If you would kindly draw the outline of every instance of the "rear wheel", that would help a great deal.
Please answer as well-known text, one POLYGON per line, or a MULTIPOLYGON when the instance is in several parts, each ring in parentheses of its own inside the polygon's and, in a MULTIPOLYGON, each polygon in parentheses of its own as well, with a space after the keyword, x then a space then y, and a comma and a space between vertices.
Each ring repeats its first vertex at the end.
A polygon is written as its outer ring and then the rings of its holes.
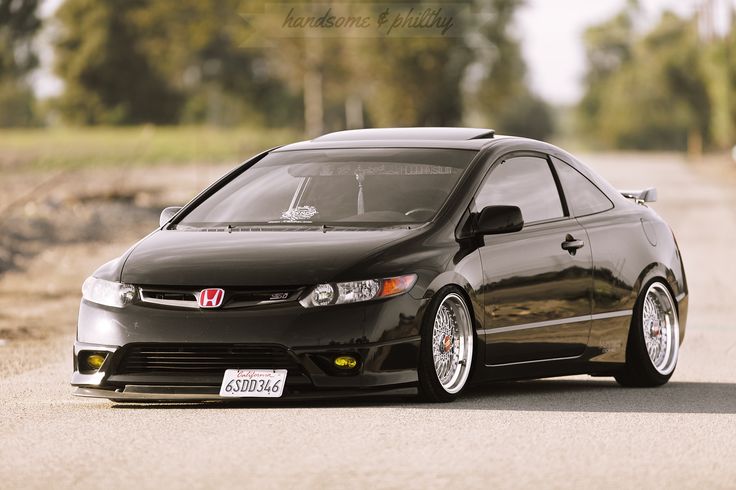
POLYGON ((622 386, 650 387, 665 384, 673 374, 678 359, 679 349, 679 322, 674 300, 667 286, 660 280, 654 280, 645 288, 637 301, 629 333, 625 367, 615 378, 622 386))
POLYGON ((440 290, 430 303, 422 330, 419 376, 420 397, 429 402, 446 402, 451 401, 460 394, 467 382, 473 362, 474 332, 472 319, 466 301, 458 288, 450 286, 440 290))

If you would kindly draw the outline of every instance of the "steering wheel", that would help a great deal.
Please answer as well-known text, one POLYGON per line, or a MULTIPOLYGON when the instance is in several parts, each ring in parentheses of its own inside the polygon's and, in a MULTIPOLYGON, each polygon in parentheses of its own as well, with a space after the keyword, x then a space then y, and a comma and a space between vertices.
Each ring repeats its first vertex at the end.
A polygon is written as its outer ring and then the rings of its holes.
POLYGON ((415 208, 408 211, 404 213, 406 216, 410 216, 413 214, 421 212, 425 212, 434 213, 435 210, 431 208, 421 207, 417 208, 415 208))

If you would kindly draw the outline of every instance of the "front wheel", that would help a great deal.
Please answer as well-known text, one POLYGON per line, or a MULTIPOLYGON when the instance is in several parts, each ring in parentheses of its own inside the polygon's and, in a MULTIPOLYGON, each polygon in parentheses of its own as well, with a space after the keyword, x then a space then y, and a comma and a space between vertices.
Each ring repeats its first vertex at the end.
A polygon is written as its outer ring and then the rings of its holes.
POLYGON ((679 352, 679 322, 675 303, 666 285, 659 280, 653 280, 644 290, 637 301, 631 324, 627 346, 626 364, 623 370, 616 375, 617 382, 623 386, 648 387, 663 385, 670 379, 676 366, 679 352))
POLYGON ((448 286, 439 291, 430 303, 422 329, 419 374, 420 398, 432 402, 449 402, 459 395, 466 384, 472 367, 474 348, 474 335, 473 322, 467 304, 459 288, 448 286))

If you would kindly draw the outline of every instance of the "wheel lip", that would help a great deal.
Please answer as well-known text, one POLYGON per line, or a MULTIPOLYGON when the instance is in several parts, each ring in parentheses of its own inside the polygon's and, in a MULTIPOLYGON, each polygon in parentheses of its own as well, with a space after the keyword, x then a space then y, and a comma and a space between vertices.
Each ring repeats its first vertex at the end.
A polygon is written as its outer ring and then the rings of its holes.
POLYGON ((644 345, 646 356, 651 366, 660 374, 665 376, 671 374, 674 370, 677 363, 679 352, 679 320, 675 303, 669 290, 662 282, 654 281, 647 289, 643 297, 641 316, 641 330, 645 340, 644 345), (666 329, 669 335, 668 350, 662 363, 657 365, 648 350, 646 344, 647 335, 644 319, 644 305, 651 293, 657 295, 659 301, 665 300, 667 304, 667 311, 662 312, 663 316, 668 317, 671 323, 671 328, 666 329))
POLYGON ((465 359, 465 364, 459 366, 460 372, 459 376, 452 376, 449 383, 444 383, 439 379, 439 375, 435 361, 434 346, 431 346, 434 376, 443 390, 449 394, 455 394, 462 390, 466 383, 472 366, 474 349, 474 331, 472 319, 469 309, 464 298, 457 293, 452 292, 445 295, 439 304, 435 313, 432 325, 432 338, 434 338, 434 331, 439 313, 446 302, 453 302, 460 307, 459 312, 464 319, 465 327, 458 330, 465 330, 464 339, 464 355, 461 359, 465 359))

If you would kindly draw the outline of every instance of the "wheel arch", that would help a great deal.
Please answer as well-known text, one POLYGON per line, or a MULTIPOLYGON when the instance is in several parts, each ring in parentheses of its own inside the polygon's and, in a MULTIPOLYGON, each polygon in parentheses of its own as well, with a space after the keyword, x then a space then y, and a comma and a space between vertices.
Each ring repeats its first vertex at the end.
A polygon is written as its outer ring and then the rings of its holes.
POLYGON ((425 299, 432 299, 445 287, 452 286, 456 288, 462 295, 467 304, 471 318, 474 336, 474 341, 476 345, 474 359, 474 366, 470 374, 470 380, 472 380, 475 372, 479 367, 484 365, 484 349, 479 347, 484 344, 484 340, 480 336, 479 331, 484 328, 483 306, 482 299, 479 293, 480 286, 474 286, 471 280, 456 271, 449 271, 440 274, 432 281, 425 291, 424 296, 425 299))
POLYGON ((632 305, 632 322, 637 301, 653 281, 660 280, 667 288, 673 299, 679 325, 679 341, 681 345, 684 339, 687 311, 687 291, 684 286, 679 280, 675 270, 660 262, 653 262, 646 267, 640 274, 635 284, 633 289, 636 293, 632 305))
POLYGON ((679 312, 679 304, 677 300, 678 291, 681 291, 681 286, 678 281, 675 272, 665 264, 658 262, 653 262, 648 265, 642 270, 637 279, 633 289, 636 293, 634 301, 640 297, 644 290, 653 280, 660 279, 667 287, 670 293, 675 301, 675 305, 679 312))
MULTIPOLYGON (((447 271, 436 276, 425 289, 423 299, 431 299, 443 288, 450 286, 457 287, 463 294, 464 298, 467 302, 475 321, 482 310, 483 305, 479 290, 480 284, 474 286, 473 281, 456 271, 447 271)), ((473 325, 477 328, 482 328, 482 317, 480 323, 473 325)))

